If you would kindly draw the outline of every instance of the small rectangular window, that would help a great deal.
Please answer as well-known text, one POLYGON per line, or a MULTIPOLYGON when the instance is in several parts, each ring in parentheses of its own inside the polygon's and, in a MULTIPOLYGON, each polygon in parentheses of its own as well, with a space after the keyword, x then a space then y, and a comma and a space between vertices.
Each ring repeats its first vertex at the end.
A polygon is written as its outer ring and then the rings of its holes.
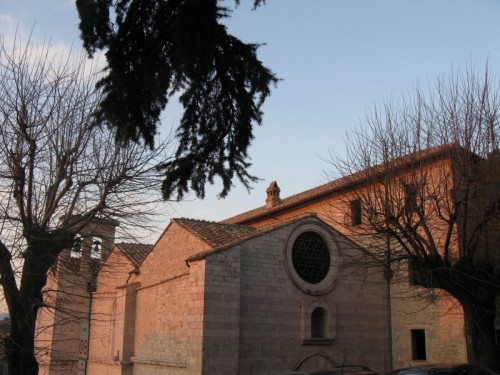
POLYGON ((415 212, 415 211, 417 207, 417 189, 416 185, 412 184, 407 184, 409 185, 404 185, 405 193, 405 209, 407 214, 409 215, 415 212))
POLYGON ((412 360, 426 360, 426 350, 425 329, 412 329, 411 332, 411 342, 412 356, 412 360))
POLYGON ((326 312, 323 308, 319 307, 312 312, 311 319, 311 338, 326 338, 326 312))
POLYGON ((418 264, 416 260, 412 259, 409 259, 408 264, 409 281, 409 285, 416 286, 426 286, 429 284, 426 280, 426 274, 422 268, 422 266, 418 264))
POLYGON ((350 202, 351 207, 351 221, 352 225, 359 225, 362 223, 361 204, 361 200, 357 199, 350 202))

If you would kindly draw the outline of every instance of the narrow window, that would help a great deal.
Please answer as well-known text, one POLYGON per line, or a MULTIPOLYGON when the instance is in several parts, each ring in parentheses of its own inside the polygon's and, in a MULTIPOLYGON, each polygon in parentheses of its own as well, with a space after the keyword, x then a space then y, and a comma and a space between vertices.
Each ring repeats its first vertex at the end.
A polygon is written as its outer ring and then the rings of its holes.
POLYGON ((405 209, 407 214, 411 214, 414 213, 417 207, 417 189, 416 185, 412 184, 404 184, 405 200, 405 209))
POLYGON ((83 240, 81 236, 77 234, 74 239, 73 245, 70 251, 70 258, 67 263, 66 263, 69 268, 74 271, 79 271, 80 269, 80 263, 82 255, 82 248, 83 240))
POLYGON ((313 311, 311 315, 311 338, 326 338, 326 310, 320 307, 316 307, 313 311))
POLYGON ((432 284, 431 274, 426 270, 424 266, 420 264, 416 259, 410 258, 408 261, 408 278, 410 282, 410 285, 414 286, 418 285, 423 286, 428 286, 432 284))
POLYGON ((409 259, 408 262, 408 279, 410 283, 410 285, 414 286, 417 285, 422 285, 421 281, 420 280, 419 273, 416 268, 418 267, 413 259, 409 259))
POLYGON ((421 329, 412 329, 411 332, 411 340, 412 356, 412 360, 426 360, 426 349, 425 334, 425 330, 421 329))
POLYGON ((361 200, 358 199, 350 202, 351 208, 351 219, 352 225, 359 225, 362 223, 361 206, 361 200))
POLYGON ((73 242, 73 246, 71 250, 70 257, 73 258, 81 258, 82 236, 76 235, 74 240, 73 242))
POLYGON ((92 240, 92 245, 90 255, 91 257, 90 268, 93 275, 96 275, 99 270, 101 264, 102 256, 102 241, 99 237, 94 237, 92 240))
POLYGON ((101 245, 102 243, 100 238, 96 237, 94 237, 92 243, 91 254, 91 258, 94 259, 101 259, 101 245))

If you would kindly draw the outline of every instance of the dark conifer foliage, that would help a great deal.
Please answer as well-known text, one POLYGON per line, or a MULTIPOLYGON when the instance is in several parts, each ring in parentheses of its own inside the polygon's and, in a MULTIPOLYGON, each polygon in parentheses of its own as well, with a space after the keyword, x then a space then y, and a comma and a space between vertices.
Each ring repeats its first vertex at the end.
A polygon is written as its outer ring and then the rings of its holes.
MULTIPOLYGON (((247 188, 256 178, 247 172, 249 165, 248 148, 253 138, 253 125, 262 123, 262 105, 270 93, 271 86, 278 82, 278 78, 257 59, 257 44, 246 44, 228 33, 226 27, 219 22, 231 12, 220 5, 218 0, 77 0, 83 44, 90 56, 100 49, 106 49, 107 74, 98 84, 105 94, 98 115, 98 122, 117 128, 117 141, 144 142, 146 146, 153 148, 160 114, 173 94, 178 93, 185 110, 176 134, 179 142, 175 160, 160 167, 165 176, 162 189, 165 199, 180 199, 191 189, 200 197, 204 197, 206 183, 213 183, 216 177, 220 177, 224 186, 219 196, 224 197, 230 189, 235 175, 247 188)), ((254 0, 253 7, 263 4, 264 0, 254 0)))

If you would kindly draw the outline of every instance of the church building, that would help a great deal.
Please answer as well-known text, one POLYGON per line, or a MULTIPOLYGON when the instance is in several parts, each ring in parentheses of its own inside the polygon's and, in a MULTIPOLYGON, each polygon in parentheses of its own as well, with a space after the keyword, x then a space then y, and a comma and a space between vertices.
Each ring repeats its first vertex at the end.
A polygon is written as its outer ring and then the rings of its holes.
MULTIPOLYGON (((438 292, 431 304, 414 297, 422 287, 412 284, 409 269, 404 266, 393 271, 401 277, 390 279, 381 263, 376 261, 378 239, 359 237, 335 225, 338 220, 359 220, 356 216, 338 219, 344 211, 337 208, 346 203, 352 187, 344 180, 337 180, 282 200, 277 182, 269 184, 265 205, 221 222, 214 222, 181 218, 172 219, 155 245, 117 244, 105 248, 99 268, 80 295, 87 296, 85 306, 72 329, 73 341, 67 336, 66 349, 53 355, 52 362, 57 363, 57 356, 64 352, 66 367, 47 364, 40 372, 48 374, 133 374, 137 375, 184 374, 278 374, 288 371, 302 371, 351 364, 366 365, 381 375, 392 368, 425 362, 465 362, 466 356, 463 314, 456 301, 438 292)), ((65 274, 64 264, 59 261, 56 275, 65 274)), ((439 149, 430 161, 434 163, 439 157, 439 149)), ((81 256, 81 263, 93 258, 81 256)), ((44 357, 51 357, 48 349, 44 357)))
POLYGON ((259 228, 186 219, 173 219, 138 269, 118 245, 105 262, 97 280, 97 287, 93 297, 92 315, 102 317, 91 322, 89 348, 88 374, 277 374, 286 370, 299 370, 327 367, 344 363, 368 363, 379 371, 384 369, 387 351, 386 318, 383 283, 379 272, 369 272, 343 263, 344 258, 363 260, 371 255, 310 213, 259 228), (119 263, 120 272, 115 272, 119 263))

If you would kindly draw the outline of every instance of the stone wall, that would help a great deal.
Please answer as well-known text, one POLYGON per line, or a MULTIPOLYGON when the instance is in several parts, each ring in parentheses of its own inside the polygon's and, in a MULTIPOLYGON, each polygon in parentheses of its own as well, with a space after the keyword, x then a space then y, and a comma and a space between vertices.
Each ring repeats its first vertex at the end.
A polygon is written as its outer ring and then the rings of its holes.
POLYGON ((466 349, 464 335, 463 311, 459 303, 445 292, 437 289, 430 289, 409 285, 408 268, 406 264, 402 264, 395 272, 395 279, 399 281, 392 285, 392 308, 393 342, 394 353, 393 357, 394 367, 399 368, 426 362, 431 363, 460 362, 467 362, 466 349), (411 331, 416 329, 425 330, 426 360, 412 360, 411 331))
MULTIPOLYGON (((369 282, 365 275, 341 266, 333 289, 323 294, 316 295, 305 292, 296 286, 286 269, 285 252, 287 241, 292 231, 303 228, 305 223, 299 222, 294 226, 289 226, 245 243, 241 251, 241 267, 240 374, 267 374, 287 370, 300 369, 305 370, 320 365, 326 366, 345 363, 362 363, 371 365, 378 371, 383 371, 384 363, 385 337, 383 297, 379 282, 369 282), (325 339, 311 339, 311 313, 318 305, 327 311, 327 333, 325 339)), ((338 242, 339 238, 335 238, 335 245, 347 252, 360 251, 346 248, 347 244, 338 242)), ((341 262, 340 252, 334 262, 341 262)))
POLYGON ((241 262, 240 258, 241 246, 236 246, 225 251, 221 251, 204 259, 205 265, 204 316, 203 333, 203 357, 202 374, 211 374, 230 375, 239 373, 240 349, 240 311, 241 305, 240 292, 240 276, 241 262))
POLYGON ((204 282, 203 267, 193 267, 202 274, 192 271, 184 260, 191 255, 209 248, 207 244, 191 235, 174 222, 169 227, 141 266, 141 273, 137 279, 142 283, 137 292, 136 326, 134 346, 135 350, 132 359, 135 374, 180 374, 201 373, 197 370, 201 366, 200 349, 203 345, 200 338, 203 313, 203 294, 204 282))
MULTIPOLYGON (((423 292, 422 288, 409 285, 408 272, 404 264, 400 266, 406 270, 396 275, 392 283, 392 308, 393 364, 395 368, 413 363, 411 347, 411 329, 425 329, 427 351, 428 355, 427 362, 466 362, 466 354, 463 314, 458 302, 451 297, 438 291, 432 291, 432 303, 426 298, 421 298, 423 292)), ((307 213, 316 213, 318 217, 347 236, 363 236, 362 226, 352 226, 350 215, 350 202, 358 196, 355 192, 355 188, 360 190, 357 194, 363 194, 363 190, 371 187, 359 187, 354 185, 335 193, 309 200, 291 207, 287 210, 267 214, 250 222, 251 226, 262 227, 275 222, 307 213)), ((418 178, 419 173, 424 176, 429 185, 426 189, 447 189, 451 187, 450 165, 448 160, 441 160, 416 170, 418 175, 409 177, 412 171, 407 172, 409 178, 418 178)), ((443 223, 435 222, 430 224, 437 233, 434 238, 438 247, 440 242, 445 240, 446 229, 443 223), (440 237, 439 232, 444 233, 440 237)), ((378 251, 378 246, 372 246, 368 240, 365 247, 370 251, 378 251)))

